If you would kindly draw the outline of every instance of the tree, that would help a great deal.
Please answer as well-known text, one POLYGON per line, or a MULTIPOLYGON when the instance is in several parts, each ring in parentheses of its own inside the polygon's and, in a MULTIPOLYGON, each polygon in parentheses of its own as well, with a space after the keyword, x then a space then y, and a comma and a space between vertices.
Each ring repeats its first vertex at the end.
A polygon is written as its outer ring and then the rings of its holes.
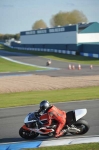
POLYGON ((4 40, 4 35, 2 34, 0 34, 0 40, 4 40))
POLYGON ((43 29, 46 28, 47 28, 47 27, 46 23, 42 20, 39 20, 35 22, 32 27, 33 30, 43 28, 43 29))
POLYGON ((62 26, 69 24, 75 24, 83 22, 88 22, 88 21, 87 17, 83 14, 83 12, 76 10, 74 10, 70 12, 60 12, 56 14, 53 16, 52 17, 50 21, 51 26, 54 27, 59 25, 62 26))
POLYGON ((16 34, 12 37, 16 40, 20 40, 20 34, 16 34))
POLYGON ((19 33, 17 34, 0 34, 0 40, 8 40, 14 38, 16 40, 20 40, 20 34, 19 33))

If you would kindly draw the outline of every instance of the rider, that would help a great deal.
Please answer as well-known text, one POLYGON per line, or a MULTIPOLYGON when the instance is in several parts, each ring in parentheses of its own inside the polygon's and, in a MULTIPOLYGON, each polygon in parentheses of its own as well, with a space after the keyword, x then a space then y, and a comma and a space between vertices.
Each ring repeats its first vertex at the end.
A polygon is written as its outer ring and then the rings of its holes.
POLYGON ((66 123, 66 112, 59 109, 53 105, 50 105, 48 101, 47 100, 43 100, 40 104, 40 108, 38 112, 42 112, 47 113, 47 117, 48 123, 43 125, 50 126, 52 122, 52 119, 56 120, 58 122, 57 127, 55 133, 55 137, 59 137, 63 135, 66 131, 64 130, 62 130, 64 126, 66 123))

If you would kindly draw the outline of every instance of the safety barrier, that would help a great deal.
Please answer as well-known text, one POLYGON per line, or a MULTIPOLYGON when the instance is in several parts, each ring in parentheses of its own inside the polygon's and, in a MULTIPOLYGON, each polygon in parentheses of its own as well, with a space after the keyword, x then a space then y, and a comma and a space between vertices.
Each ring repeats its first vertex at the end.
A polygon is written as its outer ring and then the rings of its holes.
MULTIPOLYGON (((37 51, 41 52, 39 51, 44 52, 51 52, 63 54, 67 54, 76 55, 76 51, 65 50, 53 49, 37 48, 32 48, 18 47, 8 46, 8 47, 17 49, 18 50, 24 50, 33 51, 37 51)), ((82 53, 81 51, 80 55, 83 56, 97 58, 99 58, 99 54, 86 53, 82 53)), ((5 44, 4 43, 4 45, 5 45, 5 44)), ((6 46, 7 46, 7 45, 6 44, 6 46)))
MULTIPOLYGON (((53 49, 37 48, 31 48, 19 47, 15 47, 9 46, 10 48, 14 48, 18 50, 24 50, 33 51, 46 52, 50 52, 63 54, 67 54, 76 55, 76 51, 63 50, 53 49)), ((6 46, 7 46, 7 45, 6 44, 6 46)))
POLYGON ((99 58, 99 54, 86 53, 80 53, 80 55, 88 57, 99 58))

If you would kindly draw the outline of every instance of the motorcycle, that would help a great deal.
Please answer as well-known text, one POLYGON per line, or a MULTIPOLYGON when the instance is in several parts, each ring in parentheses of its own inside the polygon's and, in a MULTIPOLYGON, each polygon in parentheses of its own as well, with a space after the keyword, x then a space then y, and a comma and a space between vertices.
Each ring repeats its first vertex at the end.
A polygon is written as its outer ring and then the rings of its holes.
MULTIPOLYGON (((22 138, 27 139, 33 139, 39 136, 39 135, 46 136, 54 136, 56 127, 57 127, 57 122, 54 120, 52 120, 52 122, 51 126, 43 126, 46 122, 47 124, 47 115, 46 113, 38 114, 38 113, 36 110, 35 112, 29 113, 24 120, 24 124, 19 130, 19 134, 22 138)), ((86 115, 87 111, 87 109, 77 109, 72 111, 66 112, 66 123, 63 129, 67 132, 64 133, 64 135, 70 134, 75 135, 81 135, 87 133, 90 127, 89 126, 88 122, 85 120, 81 118, 86 115)))
POLYGON ((51 60, 49 60, 46 62, 46 66, 52 65, 51 64, 51 60))

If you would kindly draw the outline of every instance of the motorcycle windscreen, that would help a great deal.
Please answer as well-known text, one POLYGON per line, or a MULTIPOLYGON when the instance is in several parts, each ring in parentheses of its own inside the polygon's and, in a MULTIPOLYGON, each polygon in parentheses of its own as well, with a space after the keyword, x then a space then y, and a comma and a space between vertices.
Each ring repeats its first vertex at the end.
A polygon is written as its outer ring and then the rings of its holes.
POLYGON ((75 115, 76 121, 80 119, 81 118, 86 115, 87 111, 87 109, 78 109, 76 110, 75 111, 75 115))
POLYGON ((34 113, 29 113, 24 120, 24 123, 27 123, 36 121, 36 118, 34 113))

